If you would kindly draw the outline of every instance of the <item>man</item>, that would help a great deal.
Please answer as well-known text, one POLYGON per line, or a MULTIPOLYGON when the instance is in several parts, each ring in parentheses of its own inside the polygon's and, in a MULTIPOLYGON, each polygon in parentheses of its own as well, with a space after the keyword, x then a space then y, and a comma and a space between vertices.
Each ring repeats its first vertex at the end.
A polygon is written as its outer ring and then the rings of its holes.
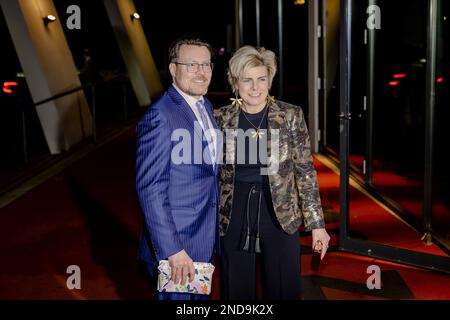
MULTIPOLYGON (((216 163, 219 145, 217 141, 217 125, 213 116, 211 103, 205 98, 212 75, 211 50, 210 45, 199 40, 184 39, 173 43, 169 51, 169 69, 174 83, 155 104, 150 107, 137 126, 137 139, 136 184, 139 201, 144 214, 145 221, 138 255, 147 263, 149 271, 154 276, 159 260, 168 260, 172 271, 171 277, 174 282, 184 284, 194 279, 194 269, 193 262, 212 262, 214 251, 219 247, 218 238, 217 208, 218 198, 218 172, 219 167, 216 163), (177 136, 180 132, 189 134, 191 142, 186 148, 184 139, 181 155, 177 136), (179 161, 180 155, 183 161, 179 161)), ((158 292, 159 300, 198 300, 208 298, 202 295, 158 292)))

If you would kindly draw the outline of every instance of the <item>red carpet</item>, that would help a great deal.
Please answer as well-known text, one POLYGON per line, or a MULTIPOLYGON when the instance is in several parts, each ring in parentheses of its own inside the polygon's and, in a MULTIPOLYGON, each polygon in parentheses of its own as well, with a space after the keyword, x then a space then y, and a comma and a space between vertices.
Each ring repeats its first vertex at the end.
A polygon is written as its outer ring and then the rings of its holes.
MULTIPOLYGON (((412 174, 411 172, 402 174, 390 167, 384 166, 380 160, 374 160, 373 183, 380 192, 400 205, 407 214, 411 215, 420 223, 423 219, 423 177, 418 173, 412 174)), ((448 194, 448 185, 444 185, 435 179, 432 187, 433 191, 432 215, 434 230, 444 238, 450 241, 450 206, 448 194)), ((351 163, 358 168, 362 168, 364 157, 359 155, 351 155, 350 158, 351 163)))
MULTIPOLYGON (((0 239, 0 299, 153 299, 145 273, 136 260, 136 255, 141 216, 135 193, 134 181, 135 131, 131 130, 108 145, 98 149, 1 210, 0 239), (66 270, 69 265, 78 265, 81 269, 81 290, 68 290, 66 286, 67 275, 66 270)), ((430 271, 385 262, 336 251, 336 236, 339 207, 338 175, 321 162, 316 159, 323 202, 334 245, 321 265, 319 272, 312 272, 309 268, 309 256, 310 238, 305 236, 301 238, 302 251, 303 299, 450 299, 450 276, 430 271), (370 291, 366 288, 367 267, 374 264, 379 265, 382 271, 382 289, 370 291)), ((415 233, 368 198, 354 188, 351 209, 358 221, 351 227, 371 239, 393 244, 399 240, 395 230, 403 229, 402 233, 416 237, 415 233), (381 224, 387 230, 382 234, 373 233, 373 223, 381 224)), ((220 269, 219 265, 214 279, 212 298, 219 299, 220 285, 219 281, 220 269)), ((402 244, 406 247, 417 246, 417 250, 439 252, 434 246, 422 248, 419 242, 402 244)))
MULTIPOLYGON (((322 283, 322 298, 335 299, 450 299, 450 276, 430 271, 387 262, 371 258, 340 252, 330 252, 324 260, 318 273, 311 272, 309 267, 310 255, 302 255, 302 273, 304 277, 311 275, 326 278, 322 280, 315 279, 319 287, 322 283), (371 265, 378 265, 381 269, 382 275, 382 290, 367 290, 366 283, 368 276, 367 267, 371 265), (384 277, 389 279, 385 284, 383 281, 384 277)), ((446 254, 435 245, 427 246, 420 239, 421 235, 416 232, 381 205, 373 200, 369 195, 352 185, 350 192, 350 223, 352 232, 366 236, 368 240, 406 249, 445 256, 446 254)), ((328 228, 332 231, 338 226, 337 219, 339 208, 339 175, 330 169, 331 163, 321 155, 314 158, 318 175, 323 205, 328 228)), ((304 246, 310 246, 311 241, 310 237, 303 237, 301 241, 304 246)), ((336 245, 336 235, 332 239, 336 245)))

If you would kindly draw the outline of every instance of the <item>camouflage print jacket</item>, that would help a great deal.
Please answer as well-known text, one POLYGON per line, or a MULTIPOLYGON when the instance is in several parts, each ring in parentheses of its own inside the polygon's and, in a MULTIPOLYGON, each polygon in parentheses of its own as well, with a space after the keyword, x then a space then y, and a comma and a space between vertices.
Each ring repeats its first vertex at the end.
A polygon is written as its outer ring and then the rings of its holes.
MULTIPOLYGON (((304 219, 306 231, 319 228, 324 228, 324 222, 320 199, 319 189, 316 172, 314 167, 310 149, 310 141, 302 109, 296 106, 279 101, 270 102, 268 113, 267 150, 269 173, 269 182, 274 209, 278 221, 285 232, 289 234, 296 232, 304 219), (278 153, 274 151, 273 141, 278 141, 278 153)), ((219 211, 220 219, 220 234, 224 236, 231 220, 234 185, 236 147, 238 122, 240 110, 239 106, 227 105, 215 111, 216 120, 223 133, 224 150, 220 181, 221 186, 219 211)))

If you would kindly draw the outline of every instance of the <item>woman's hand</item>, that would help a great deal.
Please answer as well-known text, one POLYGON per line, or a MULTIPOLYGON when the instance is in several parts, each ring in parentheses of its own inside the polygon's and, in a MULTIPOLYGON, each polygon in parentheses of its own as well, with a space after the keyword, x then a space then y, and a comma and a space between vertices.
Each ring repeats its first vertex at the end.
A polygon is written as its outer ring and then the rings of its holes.
POLYGON ((325 228, 321 228, 317 229, 313 229, 312 232, 312 246, 314 251, 314 246, 318 240, 322 243, 321 261, 323 259, 326 253, 329 246, 330 237, 326 231, 325 228))

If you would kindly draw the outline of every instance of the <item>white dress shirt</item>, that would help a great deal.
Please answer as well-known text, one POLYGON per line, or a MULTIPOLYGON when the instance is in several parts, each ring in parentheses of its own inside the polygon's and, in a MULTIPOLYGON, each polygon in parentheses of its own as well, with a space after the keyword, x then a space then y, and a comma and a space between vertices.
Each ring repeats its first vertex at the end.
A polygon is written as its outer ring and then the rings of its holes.
MULTIPOLYGON (((203 95, 199 100, 185 93, 180 89, 179 89, 175 83, 172 83, 173 86, 178 92, 185 100, 188 104, 195 115, 197 120, 202 128, 203 132, 205 132, 205 127, 203 123, 202 119, 195 104, 200 100, 204 102, 203 95)), ((210 130, 211 141, 208 141, 208 146, 213 164, 215 165, 217 162, 217 154, 218 150, 217 145, 217 134, 215 130, 211 120, 208 113, 207 121, 208 119, 208 123, 210 130), (214 148, 216 151, 216 159, 212 156, 214 153, 214 148)))

